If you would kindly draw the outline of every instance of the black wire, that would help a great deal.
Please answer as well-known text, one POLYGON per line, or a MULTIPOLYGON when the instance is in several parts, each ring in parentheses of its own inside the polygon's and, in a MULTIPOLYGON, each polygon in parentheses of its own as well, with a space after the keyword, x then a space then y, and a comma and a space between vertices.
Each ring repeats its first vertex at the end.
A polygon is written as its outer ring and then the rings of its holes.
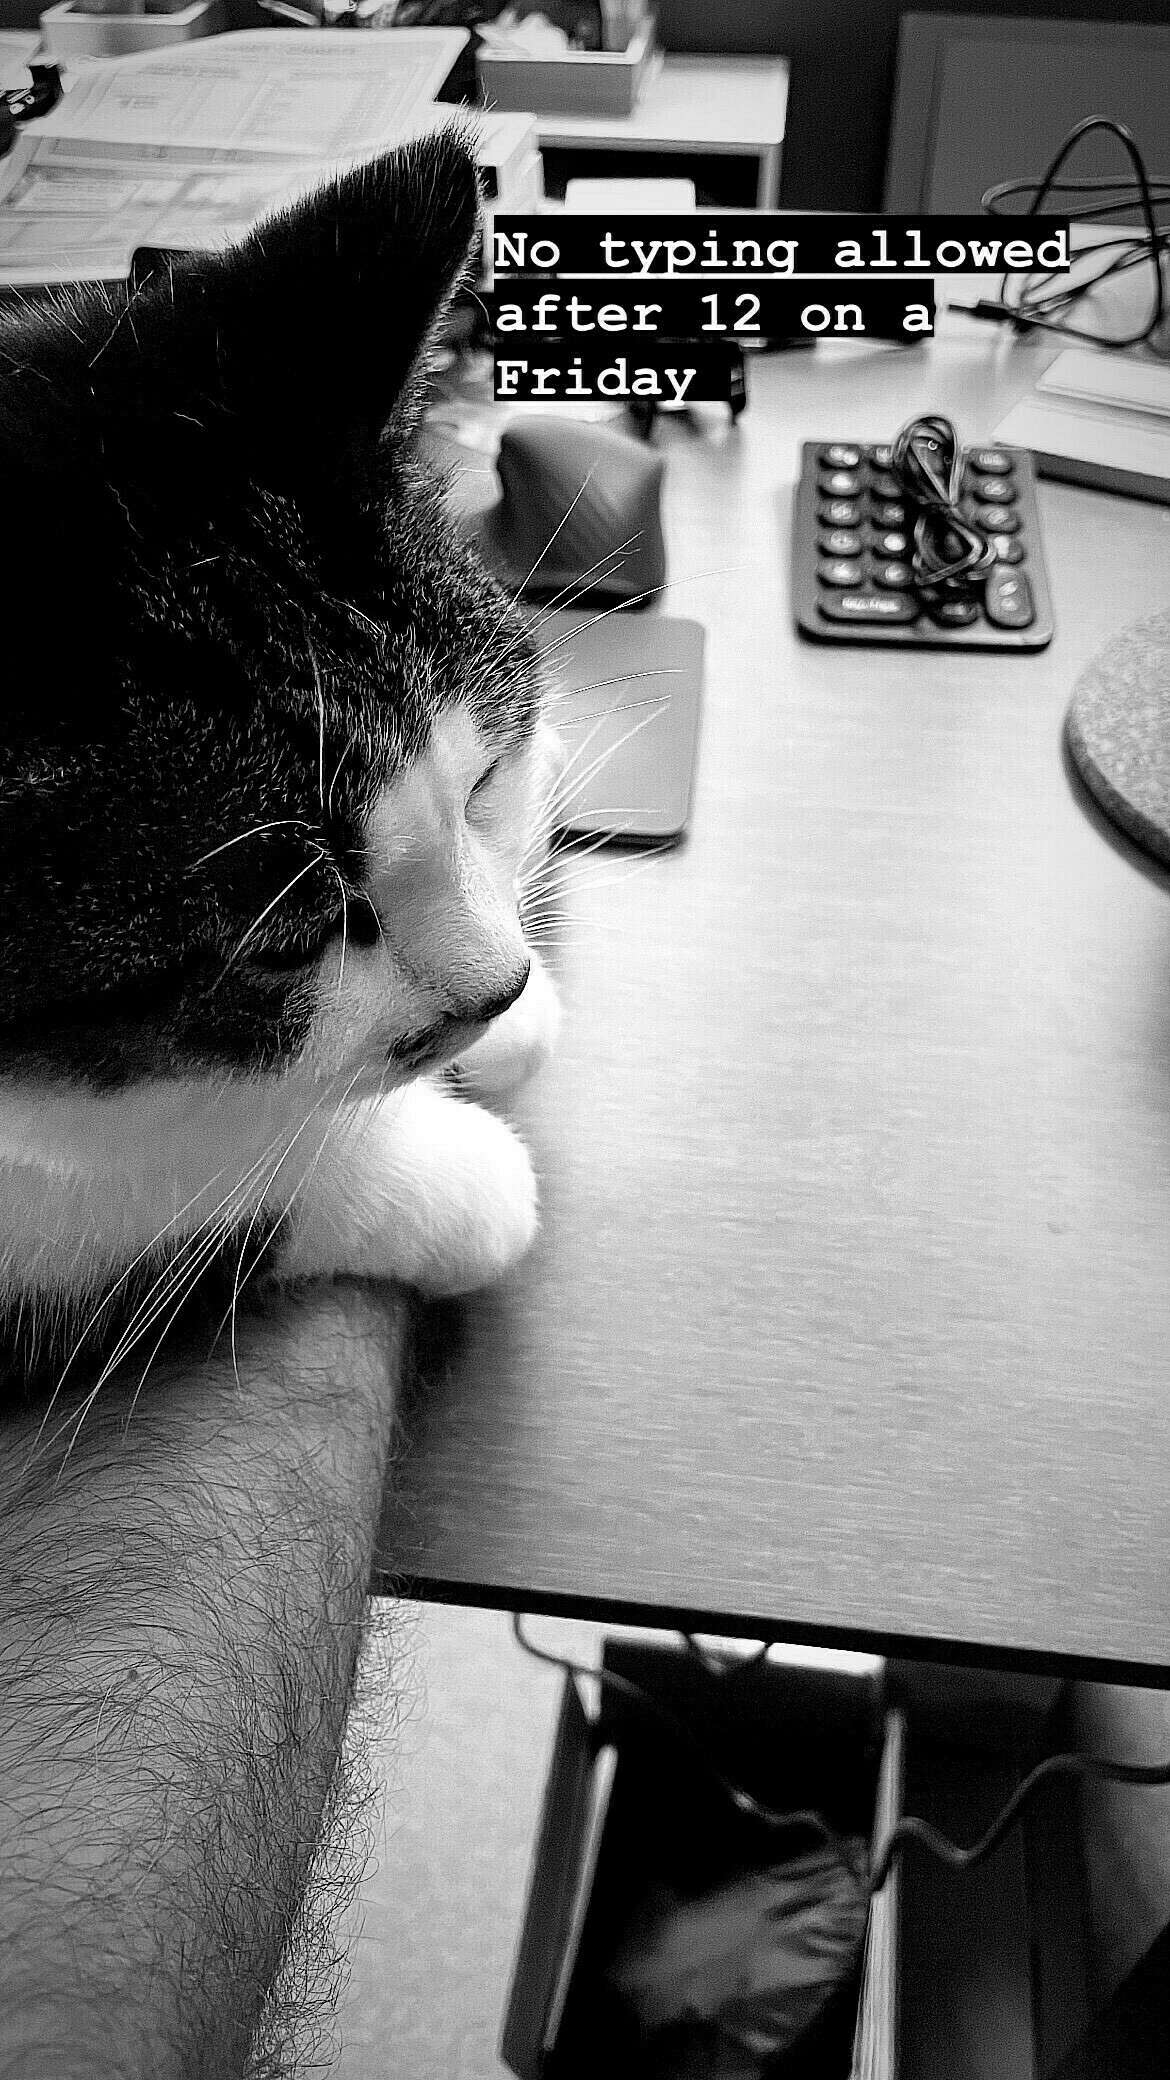
POLYGON ((960 592, 982 579, 997 559, 990 532, 968 517, 961 507, 964 455, 954 425, 940 414, 910 418, 899 430, 892 445, 890 470, 917 511, 914 526, 913 572, 918 590, 960 592))
POLYGON ((871 1890, 877 1892, 885 1882, 894 1859, 907 1843, 915 1843, 957 1872, 964 1872, 988 1857, 1018 1821, 1027 1805, 1044 1785, 1060 1777, 1099 1778, 1150 1788, 1170 1784, 1170 1763, 1154 1765, 1125 1764, 1108 1759, 1065 1752, 1044 1758, 1027 1774, 986 1831, 966 1850, 953 1842, 930 1823, 916 1816, 906 1816, 894 1823, 875 1856, 871 1878, 871 1890))
MULTIPOLYGON (((929 1822, 912 1814, 895 1821, 876 1851, 868 1876, 857 1869, 842 1839, 820 1813, 807 1810, 780 1812, 757 1800, 721 1772, 690 1727, 642 1687, 616 1671, 592 1667, 537 1647, 523 1632, 520 1612, 512 1615, 513 1636, 528 1655, 577 1679, 587 1677, 628 1697, 662 1723, 691 1751, 738 1811, 774 1829, 806 1828, 819 1834, 854 1882, 870 1897, 883 1889, 895 1859, 912 1844, 960 1874, 988 1858, 1014 1826, 1039 1790, 1060 1776, 1104 1780, 1150 1788, 1170 1785, 1170 1762, 1146 1765, 1068 1752, 1046 1757, 1030 1770, 984 1833, 965 1849, 929 1822)), ((759 1655, 749 1665, 758 1665, 759 1655)))
MULTIPOLYGON (((996 184, 982 195, 982 207, 992 214, 1003 214, 998 205, 1010 198, 1031 193, 1027 215, 1036 216, 1049 196, 1056 194, 1110 194, 1114 199, 1075 210, 1079 221, 1105 220, 1140 203, 1144 224, 1143 234, 1122 233, 1077 257, 1085 261, 1113 251, 1114 257, 1097 271, 1046 295, 1047 286, 1057 278, 1053 271, 1036 269, 1021 278, 1017 298, 1013 302, 1009 289, 1012 276, 1004 276, 998 309, 1017 326, 1046 330, 1100 347, 1121 348, 1145 343, 1161 327, 1166 309, 1161 256, 1170 250, 1170 229, 1158 224, 1154 205, 1170 202, 1170 178, 1150 175, 1135 139, 1127 127, 1111 117, 1093 116, 1083 119, 1067 134, 1040 180, 1012 180, 996 184), (1114 340, 1072 324, 1061 315, 1102 282, 1147 261, 1154 267, 1154 297, 1152 314, 1141 330, 1114 340), (1135 177, 1087 176, 1079 180, 1056 178, 1066 159, 1085 136, 1100 129, 1117 138, 1132 162, 1135 177)), ((989 304, 983 314, 990 314, 996 307, 989 304)))

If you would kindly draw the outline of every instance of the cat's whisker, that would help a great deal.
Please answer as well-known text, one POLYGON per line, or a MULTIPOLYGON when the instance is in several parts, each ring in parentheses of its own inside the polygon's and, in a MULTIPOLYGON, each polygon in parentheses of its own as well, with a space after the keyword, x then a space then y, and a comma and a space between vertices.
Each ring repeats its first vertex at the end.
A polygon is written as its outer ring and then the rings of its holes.
POLYGON ((639 530, 623 542, 606 552, 591 565, 576 575, 546 600, 540 602, 529 624, 530 632, 539 631, 557 611, 570 611, 576 600, 584 597, 604 579, 614 575, 627 554, 642 537, 643 530, 639 530))
MULTIPOLYGON (((202 1234, 203 1223, 185 1242, 175 1257, 169 1260, 130 1319, 102 1368, 98 1378, 77 1410, 72 1411, 45 1440, 44 1448, 49 1449, 71 1428, 72 1436, 57 1476, 60 1480, 85 1419, 106 1383, 153 1323, 180 1283, 185 1291, 215 1252, 230 1229, 230 1220, 226 1229, 216 1226, 206 1235, 202 1234), (185 1260, 194 1249, 195 1271, 185 1260)), ((46 1412, 45 1422, 57 1398, 58 1386, 46 1412)), ((43 1422, 36 1442, 39 1446, 45 1429, 43 1422)), ((33 1463, 35 1452, 30 1454, 29 1464, 33 1463)))
MULTIPOLYGON (((47 1439, 50 1447, 72 1424, 73 1434, 62 1465, 62 1472, 85 1418, 108 1379, 171 1303, 175 1302, 136 1389, 127 1417, 128 1421, 153 1361, 194 1284, 229 1236, 236 1218, 246 1211, 254 1190, 253 1180, 281 1144, 279 1133, 271 1140, 221 1205, 189 1236, 175 1256, 168 1260, 123 1331, 83 1405, 47 1439), (215 1219, 224 1207, 228 1208, 222 1220, 215 1219)), ((231 1306, 233 1370, 240 1385, 235 1345, 235 1308, 240 1285, 240 1272, 255 1225, 271 1187, 297 1139, 328 1100, 325 1091, 281 1150, 258 1192, 241 1248, 231 1306)), ((360 1069, 342 1094, 342 1105, 361 1073, 360 1069)), ((274 1221, 274 1234, 288 1213, 287 1205, 274 1221)), ((218 1335, 228 1319, 225 1313, 218 1335)), ((263 1248, 257 1254, 256 1263, 263 1256, 263 1248)), ((272 1237, 265 1236, 265 1249, 272 1237)))
POLYGON ((325 807, 326 823, 332 818, 334 793, 341 771, 346 759, 355 746, 352 737, 346 744, 342 751, 329 786, 327 801, 325 807))
MULTIPOLYGON (((622 687, 665 677, 683 676, 678 667, 650 668, 637 673, 616 675, 608 679, 591 682, 581 687, 565 689, 565 698, 586 696, 613 687, 622 687)), ((577 721, 592 721, 586 742, 591 740, 601 726, 615 716, 657 703, 661 705, 669 700, 669 690, 663 690, 661 695, 652 694, 624 701, 616 699, 596 711, 592 717, 577 717, 577 721)), ((536 806, 538 811, 553 798, 563 782, 564 774, 570 770, 580 757, 582 745, 578 744, 551 780, 545 796, 536 806)))
POLYGON ((524 591, 578 504, 592 479, 594 472, 592 467, 582 484, 541 550, 525 577, 513 595, 507 597, 505 606, 495 623, 485 645, 470 660, 469 670, 474 671, 482 658, 488 653, 508 615, 517 605, 524 591))
MULTIPOLYGON (((237 1386, 241 1386, 239 1375, 236 1337, 238 1300, 243 1288, 264 1251, 260 1251, 246 1274, 243 1268, 249 1241, 258 1215, 281 1170, 299 1139, 326 1101, 324 1093, 293 1135, 266 1183, 240 1247, 230 1306, 219 1326, 218 1336, 230 1314, 232 1366, 237 1386)), ((356 1071, 338 1100, 319 1146, 316 1158, 308 1173, 311 1177, 335 1127, 338 1116, 364 1072, 364 1065, 356 1071)), ((302 1178, 287 1197, 276 1217, 273 1232, 278 1232, 288 1219, 303 1182, 302 1178)))
MULTIPOLYGON (((49 1400, 42 1423, 33 1442, 34 1453, 40 1442, 44 1427, 65 1384, 67 1376, 85 1341, 105 1310, 117 1297, 139 1267, 207 1191, 214 1189, 223 1173, 221 1169, 208 1183, 200 1188, 141 1249, 114 1284, 103 1292, 103 1296, 75 1339, 49 1400)), ((194 1232, 198 1234, 207 1221, 213 1220, 222 1208, 229 1203, 237 1187, 233 1186, 232 1192, 225 1196, 194 1232)))
MULTIPOLYGON (((238 1385, 239 1379, 236 1346, 236 1314, 241 1283, 241 1275, 249 1241, 257 1219, 274 1184, 296 1144, 329 1099, 331 1087, 326 1087, 284 1147, 276 1164, 266 1180, 241 1244, 230 1306, 232 1363, 238 1385)), ((355 1072, 334 1109, 333 1116, 325 1136, 326 1141, 340 1109, 346 1101, 363 1073, 364 1065, 355 1072)), ((291 1196, 277 1215, 276 1227, 281 1226, 288 1215, 292 1202, 291 1196)), ((228 1317, 226 1313, 217 1334, 221 1332, 228 1317)))
MULTIPOLYGON (((591 895, 620 884, 641 871, 654 859, 675 849, 672 840, 660 840, 638 845, 635 854, 624 871, 600 875, 586 867, 570 874, 569 866, 576 867, 612 845, 613 839, 609 832, 603 832, 586 841, 573 841, 560 849, 554 857, 560 872, 542 889, 538 886, 533 897, 524 899, 525 925, 531 920, 533 930, 538 929, 541 918, 551 918, 558 923, 568 919, 566 901, 581 891, 591 895)), ((575 915, 584 923, 597 921, 590 912, 579 912, 575 915)))
POLYGON ((304 831, 308 828, 301 818, 281 818, 256 825, 214 847, 189 864, 186 871, 191 872, 208 861, 236 845, 256 836, 281 828, 297 828, 304 831))
MULTIPOLYGON (((649 844, 638 844, 636 848, 631 847, 632 856, 623 871, 615 870, 602 876, 594 873, 582 875, 577 885, 593 894, 621 885, 644 872, 653 860, 676 849, 672 841, 657 841, 649 844)), ((587 853, 601 849, 611 842, 607 836, 598 847, 584 848, 587 853)))
MULTIPOLYGON (((557 809, 562 812, 571 812, 572 806, 618 753, 645 729, 661 718, 666 708, 666 700, 662 699, 655 704, 635 703, 629 706, 647 706, 649 711, 575 773, 571 785, 566 787, 562 778, 556 797, 557 809)), ((611 718, 608 713, 601 716, 585 738, 583 750, 591 743, 604 723, 611 718)), ((621 833, 615 830, 604 834, 605 838, 619 837, 621 833)))
POLYGON ((324 692, 319 664, 314 646, 306 628, 305 641, 312 667, 319 719, 318 746, 318 789, 320 808, 324 818, 326 810, 324 779, 325 712, 324 692))
MULTIPOLYGON (((647 720, 656 719, 666 705, 666 696, 658 698, 652 695, 643 699, 612 703, 598 714, 586 735, 550 780, 532 810, 533 832, 522 851, 517 871, 517 884, 524 890, 533 863, 539 866, 548 855, 550 832, 556 828, 556 811, 566 807, 605 761, 597 761, 584 778, 577 777, 571 789, 566 783, 587 753, 602 726, 616 715, 632 712, 639 708, 654 708, 647 720)), ((637 679, 676 675, 673 668, 664 668, 660 673, 652 670, 623 679, 595 682, 579 691, 591 693, 614 684, 626 685, 637 679)), ((612 746, 605 756, 611 756, 621 747, 620 743, 612 746)))
POLYGON ((668 581, 658 588, 649 588, 629 599, 618 601, 599 611, 588 620, 562 631, 542 653, 542 662, 546 662, 562 647, 576 640, 590 629, 618 613, 634 609, 652 599, 665 597, 669 593, 677 592, 682 586, 701 582, 709 578, 742 572, 746 566, 738 564, 714 566, 668 581))
POLYGON ((294 875, 280 892, 265 907, 253 921, 237 944, 218 979, 220 983, 242 954, 246 946, 267 918, 302 879, 320 866, 325 856, 319 847, 313 858, 294 875))
POLYGON ((254 1196, 256 1200, 244 1246, 286 1152, 286 1147, 257 1192, 254 1179, 280 1145, 281 1135, 275 1135, 216 1213, 227 1207, 221 1220, 212 1216, 186 1239, 181 1249, 167 1263, 131 1318, 82 1409, 83 1416, 109 1378, 159 1318, 174 1297, 178 1296, 140 1379, 126 1419, 127 1423, 147 1374, 174 1321, 203 1270, 229 1238, 236 1220, 246 1212, 254 1196))
MULTIPOLYGON (((612 833, 603 831, 580 838, 567 832, 557 856, 562 885, 592 888, 597 885, 597 875, 587 864, 594 855, 613 843, 612 833)), ((638 842, 635 849, 639 858, 650 858, 671 852, 676 848, 674 839, 657 838, 638 842)))
MULTIPOLYGON (((557 702, 570 700, 613 687, 632 685, 652 679, 683 676, 683 667, 645 667, 637 672, 617 672, 607 678, 588 682, 580 686, 568 685, 558 690, 554 698, 557 702)), ((636 701, 624 702, 616 701, 599 712, 599 720, 614 714, 642 703, 636 701)))
MULTIPOLYGON (((495 657, 490 655, 486 644, 469 667, 461 667, 470 685, 490 686, 502 667, 514 664, 555 613, 572 610, 604 581, 615 574, 626 554, 641 537, 639 531, 597 560, 537 607, 533 605, 521 607, 522 588, 508 602, 507 612, 521 611, 522 621, 495 657)), ((549 652, 541 652, 534 661, 543 669, 549 652)), ((502 624, 503 616, 493 631, 493 637, 502 624)), ((563 631, 565 637, 577 631, 563 631)))
POLYGON ((337 882, 342 902, 342 936, 336 1000, 338 1008, 340 1008, 344 976, 348 929, 348 903, 344 878, 333 860, 326 861, 337 882))
POLYGON ((363 626, 377 639, 384 640, 385 631, 353 601, 337 594, 322 590, 320 597, 363 626))
MULTIPOLYGON (((662 695, 649 695, 642 699, 613 702, 598 712, 585 736, 552 779, 542 798, 536 803, 534 813, 538 818, 546 814, 564 793, 566 776, 571 774, 604 724, 618 715, 631 713, 640 708, 653 708, 656 716, 668 705, 669 695, 664 691, 662 695)), ((572 691, 581 694, 590 694, 615 685, 627 685, 639 680, 682 675, 678 668, 663 668, 598 682, 572 691)), ((610 755, 621 746, 613 745, 610 755)))
MULTIPOLYGON (((173 1256, 167 1259, 122 1331, 99 1382, 99 1388, 138 1338, 140 1317, 150 1309, 152 1299, 174 1274, 188 1253, 201 1245, 200 1240, 209 1230, 215 1247, 226 1237, 236 1216, 247 1204, 254 1178, 270 1158, 282 1138, 275 1134, 249 1167, 180 1244, 173 1256)), ((161 1226, 129 1264, 114 1284, 108 1288, 76 1337, 53 1390, 30 1451, 29 1464, 33 1463, 44 1436, 45 1428, 67 1380, 67 1376, 90 1333, 107 1307, 114 1301, 135 1273, 206 1193, 213 1191, 223 1174, 222 1168, 161 1226)), ((47 1440, 50 1446, 66 1425, 62 1425, 47 1440)))
MULTIPOLYGON (((147 1358, 122 1421, 123 1433, 128 1429, 152 1367, 186 1301, 204 1270, 225 1239, 221 1233, 212 1235, 184 1268, 182 1274, 174 1279, 139 1328, 134 1341, 139 1343, 173 1298, 174 1303, 166 1317, 159 1335, 147 1358)), ((90 1405, 104 1382, 100 1380, 90 1400, 90 1405)))

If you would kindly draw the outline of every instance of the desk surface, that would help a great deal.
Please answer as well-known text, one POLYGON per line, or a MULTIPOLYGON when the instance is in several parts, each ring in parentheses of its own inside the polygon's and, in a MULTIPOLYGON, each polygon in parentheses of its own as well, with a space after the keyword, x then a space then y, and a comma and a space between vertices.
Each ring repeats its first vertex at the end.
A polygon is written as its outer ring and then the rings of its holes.
POLYGON ((420 1353, 381 1544, 389 1581, 460 1600, 676 1620, 783 1636, 1170 1678, 1170 882, 1142 869, 1084 812, 1062 758, 1062 720, 1078 672, 1112 632, 1170 602, 1170 510, 1055 483, 1039 487, 1058 626, 1049 652, 1024 658, 816 647, 795 636, 789 598, 790 507, 802 437, 888 437, 911 408, 944 408, 970 438, 987 434, 1053 350, 1004 341, 953 315, 931 348, 844 347, 754 363, 749 411, 734 429, 719 412, 662 427, 673 611, 700 616, 710 636, 694 827, 681 849, 639 861, 611 852, 573 867, 555 965, 567 1012, 560 1056, 517 1107, 543 1176, 544 1230, 532 1258, 506 1287, 435 1316, 420 1353))

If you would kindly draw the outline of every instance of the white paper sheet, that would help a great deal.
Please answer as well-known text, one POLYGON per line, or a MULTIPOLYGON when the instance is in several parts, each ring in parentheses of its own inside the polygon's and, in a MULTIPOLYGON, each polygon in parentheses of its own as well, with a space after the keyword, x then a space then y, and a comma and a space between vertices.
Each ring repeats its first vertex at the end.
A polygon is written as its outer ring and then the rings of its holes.
POLYGON ((0 31, 0 90, 26 91, 31 82, 27 67, 29 61, 38 48, 41 40, 38 31, 0 31))
POLYGON ((0 282, 16 287, 84 279, 125 279, 134 250, 143 244, 205 250, 242 238, 265 214, 320 184, 330 169, 315 162, 248 154, 228 155, 182 152, 166 155, 134 148, 101 152, 78 141, 24 135, 0 164, 0 282))
POLYGON ((0 284, 13 287, 126 277, 134 250, 142 244, 207 249, 241 237, 264 215, 353 163, 444 121, 430 99, 467 40, 464 31, 241 32, 92 66, 47 118, 24 126, 11 152, 0 163, 0 284))
POLYGON ((331 158, 374 152, 407 136, 418 111, 429 104, 467 40, 463 31, 421 29, 383 32, 262 30, 232 33, 138 54, 89 70, 55 109, 31 128, 40 133, 122 144, 188 145, 331 158))

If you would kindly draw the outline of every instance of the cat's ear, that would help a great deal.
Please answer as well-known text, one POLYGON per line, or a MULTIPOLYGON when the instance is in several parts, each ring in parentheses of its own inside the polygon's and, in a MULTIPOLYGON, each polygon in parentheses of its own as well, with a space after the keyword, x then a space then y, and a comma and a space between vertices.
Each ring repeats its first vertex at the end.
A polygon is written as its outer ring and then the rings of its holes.
POLYGON ((286 456, 305 443, 369 441, 402 404, 421 350, 468 263, 478 232, 480 195, 471 138, 458 124, 358 168, 268 220, 238 247, 217 259, 176 265, 139 263, 136 302, 171 379, 186 377, 192 395, 211 402, 246 431, 250 442, 266 430, 286 456))

